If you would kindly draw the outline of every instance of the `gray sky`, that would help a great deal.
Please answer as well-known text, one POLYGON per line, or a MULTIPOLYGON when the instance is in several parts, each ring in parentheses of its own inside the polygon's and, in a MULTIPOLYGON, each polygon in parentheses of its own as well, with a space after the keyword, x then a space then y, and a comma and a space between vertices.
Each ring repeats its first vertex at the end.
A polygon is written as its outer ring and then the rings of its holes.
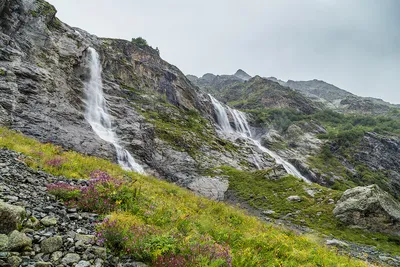
POLYGON ((274 76, 283 80, 301 80, 320 79, 359 95, 377 97, 393 103, 400 103, 400 87, 398 82, 400 75, 400 0, 254 0, 240 1, 204 0, 200 1, 178 0, 49 0, 57 9, 59 18, 70 25, 78 27, 100 36, 128 39, 140 36, 146 39, 151 46, 159 48, 163 58, 178 67, 186 74, 193 74, 199 76, 207 72, 218 74, 233 74, 239 67, 251 75, 274 76))

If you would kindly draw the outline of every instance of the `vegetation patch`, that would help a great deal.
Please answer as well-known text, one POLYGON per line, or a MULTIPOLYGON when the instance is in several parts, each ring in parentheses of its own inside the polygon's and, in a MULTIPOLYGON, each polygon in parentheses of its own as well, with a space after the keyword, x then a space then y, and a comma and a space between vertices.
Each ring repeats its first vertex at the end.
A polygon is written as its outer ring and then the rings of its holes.
POLYGON ((229 167, 221 167, 222 174, 229 176, 230 188, 240 200, 261 211, 273 211, 266 215, 272 219, 280 219, 286 221, 291 224, 301 225, 315 230, 319 233, 335 238, 342 239, 362 245, 370 245, 375 247, 380 250, 394 254, 400 255, 400 247, 396 245, 396 237, 379 233, 374 233, 358 229, 351 229, 344 226, 333 216, 333 210, 335 206, 331 200, 337 201, 344 191, 335 190, 323 187, 316 184, 309 185, 302 180, 292 176, 287 176, 277 180, 273 180, 269 179, 268 170, 250 172, 242 171, 229 167), (289 196, 299 196, 302 201, 288 201, 289 196), (314 197, 312 197, 305 189, 313 191, 314 197))
MULTIPOLYGON (((98 226, 97 241, 104 242, 107 247, 124 255, 131 255, 134 259, 141 260, 154 266, 169 266, 173 263, 177 266, 343 266, 367 266, 367 264, 347 257, 338 255, 305 236, 298 235, 290 231, 266 224, 238 209, 200 197, 189 191, 155 178, 124 171, 118 166, 107 161, 86 156, 73 152, 68 152, 50 144, 43 144, 10 130, 0 128, 0 147, 16 150, 26 155, 25 161, 34 168, 43 169, 52 174, 70 177, 73 172, 77 174, 75 178, 86 179, 92 176, 95 180, 98 174, 105 175, 107 182, 92 182, 93 188, 104 193, 103 197, 110 197, 115 204, 110 210, 114 211, 108 219, 98 226), (46 165, 47 160, 61 156, 67 159, 63 164, 57 167, 50 167, 46 165), (131 205, 117 205, 117 201, 128 194, 135 194, 131 205)), ((66 199, 73 199, 77 196, 60 193, 62 189, 57 194, 66 199)), ((108 209, 94 208, 108 214, 108 209)), ((77 189, 81 195, 86 193, 81 189, 77 189)), ((74 205, 80 205, 81 196, 74 205)))

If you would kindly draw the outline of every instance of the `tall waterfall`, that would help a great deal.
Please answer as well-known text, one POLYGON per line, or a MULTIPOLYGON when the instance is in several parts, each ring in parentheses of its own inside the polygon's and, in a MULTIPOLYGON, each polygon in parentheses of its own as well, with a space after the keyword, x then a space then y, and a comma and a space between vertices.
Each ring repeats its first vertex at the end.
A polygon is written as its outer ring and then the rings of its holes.
MULTIPOLYGON (((235 133, 249 140, 255 145, 262 151, 269 154, 273 158, 277 164, 281 164, 283 166, 287 173, 302 179, 310 184, 310 181, 305 177, 290 163, 285 160, 274 152, 261 145, 259 141, 253 138, 249 125, 246 118, 246 115, 242 112, 224 105, 210 95, 211 100, 217 117, 217 121, 223 133, 228 134, 235 133), (233 129, 229 122, 227 111, 231 114, 234 123, 235 129, 233 129)), ((257 162, 254 163, 259 167, 257 162)))
POLYGON ((117 160, 121 167, 126 170, 132 170, 140 173, 144 173, 142 166, 135 162, 130 153, 119 144, 116 134, 112 128, 112 123, 106 107, 106 101, 103 94, 102 73, 102 69, 98 54, 96 50, 90 47, 86 50, 88 51, 87 61, 90 71, 90 79, 85 85, 85 94, 86 98, 85 101, 86 107, 85 114, 85 118, 89 123, 96 134, 102 139, 114 145, 117 153, 117 160))

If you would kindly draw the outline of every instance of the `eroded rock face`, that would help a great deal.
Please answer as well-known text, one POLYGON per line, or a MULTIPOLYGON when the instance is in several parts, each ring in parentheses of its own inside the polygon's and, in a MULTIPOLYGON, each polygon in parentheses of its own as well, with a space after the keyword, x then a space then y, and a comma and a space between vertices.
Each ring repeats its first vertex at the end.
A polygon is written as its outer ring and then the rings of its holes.
POLYGON ((377 185, 369 185, 371 186, 353 188, 345 191, 341 198, 337 203, 333 212, 336 217, 345 224, 356 227, 365 228, 376 231, 390 232, 396 234, 400 234, 400 203, 396 200, 388 193, 379 188, 377 185))

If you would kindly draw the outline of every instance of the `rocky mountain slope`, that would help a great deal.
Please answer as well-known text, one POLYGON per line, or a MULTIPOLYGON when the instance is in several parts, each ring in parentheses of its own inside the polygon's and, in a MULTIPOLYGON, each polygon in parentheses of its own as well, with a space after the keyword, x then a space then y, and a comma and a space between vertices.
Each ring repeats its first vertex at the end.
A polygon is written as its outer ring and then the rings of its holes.
POLYGON ((400 121, 398 117, 399 110, 396 106, 379 100, 360 97, 321 81, 298 82, 292 81, 284 82, 274 78, 263 78, 256 76, 248 80, 241 80, 235 75, 219 75, 207 74, 202 77, 188 76, 191 81, 204 91, 215 95, 218 99, 244 111, 250 114, 252 125, 258 133, 264 145, 276 151, 283 157, 290 161, 307 177, 311 180, 327 186, 352 187, 356 185, 366 185, 377 183, 398 198, 400 169, 396 159, 398 155, 400 121))
MULTIPOLYGON (((226 183, 217 179, 206 179, 200 174, 206 169, 222 165, 229 165, 239 168, 255 168, 251 154, 253 149, 244 145, 240 147, 220 138, 214 128, 214 113, 209 98, 192 85, 179 69, 161 59, 157 51, 149 46, 123 40, 99 38, 80 29, 70 27, 57 19, 54 7, 42 0, 19 0, 17 1, 3 1, 1 6, 0 65, 0 123, 43 141, 62 145, 64 148, 115 160, 115 152, 113 146, 95 135, 84 117, 84 88, 89 74, 86 49, 91 46, 99 52, 103 69, 103 88, 115 130, 121 142, 150 173, 188 187, 197 188, 200 193, 211 194, 201 188, 220 188, 223 193, 226 183)), ((264 161, 264 167, 272 166, 269 161, 264 161)))
MULTIPOLYGON (((205 261, 203 265, 244 266, 311 264, 366 266, 363 262, 342 257, 323 247, 321 243, 338 246, 341 253, 373 262, 397 264, 400 260, 393 255, 400 253, 396 246, 397 212, 384 212, 385 206, 397 210, 400 181, 398 160, 399 154, 399 112, 391 107, 384 112, 385 116, 360 115, 360 108, 372 113, 364 103, 355 108, 357 114, 341 114, 326 108, 325 104, 275 81, 258 76, 252 77, 240 69, 233 75, 185 76, 180 70, 162 59, 158 51, 137 38, 130 41, 97 37, 80 29, 71 27, 57 19, 55 8, 43 0, 0 0, 0 147, 8 150, 0 151, 0 200, 8 202, 0 212, 24 205, 30 219, 22 218, 0 238, 0 264, 48 266, 56 264, 83 266, 136 266, 140 263, 118 264, 119 258, 104 255, 104 249, 77 237, 76 233, 109 235, 104 241, 108 251, 126 254, 136 260, 157 266, 172 262, 186 266, 205 261), (113 130, 122 144, 144 168, 148 176, 126 171, 108 161, 116 162, 115 147, 96 135, 85 116, 87 85, 91 78, 88 47, 94 48, 100 56, 102 73, 101 77, 107 110, 111 117, 113 130), (240 205, 260 218, 251 217, 233 207, 196 196, 191 192, 151 177, 151 174, 215 200, 223 200, 240 205), (315 233, 316 242, 264 222, 283 224, 299 233, 315 233), (369 194, 384 196, 387 202, 375 201, 364 209, 360 201, 369 194), (287 174, 290 162, 310 180, 323 186, 287 174), (110 215, 112 220, 106 220, 98 229, 88 225, 99 214, 110 215), (382 227, 370 228, 371 218, 382 225, 393 223, 386 233, 375 233, 382 227), (64 182, 60 189, 56 184, 51 196, 44 187, 57 180, 64 182), (355 230, 351 228, 358 210, 362 229, 355 230), (46 245, 48 239, 57 243, 57 249, 50 252, 46 245), (356 186, 379 184, 348 192, 341 197, 345 190, 356 186), (16 238, 24 241, 22 245, 8 247, 16 238), (333 211, 337 203, 343 204, 336 216, 333 211), (30 202, 28 192, 37 197, 30 202), (346 209, 355 205, 357 211, 346 209)), ((317 97, 333 98, 335 89, 331 92, 317 97)))

